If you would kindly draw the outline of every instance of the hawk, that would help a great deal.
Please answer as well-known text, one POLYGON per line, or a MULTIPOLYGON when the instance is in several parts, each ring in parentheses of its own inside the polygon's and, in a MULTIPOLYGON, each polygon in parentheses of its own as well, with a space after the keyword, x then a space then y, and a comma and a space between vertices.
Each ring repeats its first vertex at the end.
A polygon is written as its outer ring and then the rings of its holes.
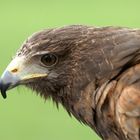
POLYGON ((45 99, 51 98, 57 104, 55 105, 62 104, 69 114, 71 114, 77 118, 81 122, 89 126, 104 140, 140 140, 140 30, 120 27, 98 27, 79 25, 72 25, 59 28, 46 29, 34 34, 25 41, 22 46, 17 52, 15 56, 4 72, 0 80, 0 89, 3 97, 6 98, 6 91, 20 85, 23 85, 30 88, 45 99))

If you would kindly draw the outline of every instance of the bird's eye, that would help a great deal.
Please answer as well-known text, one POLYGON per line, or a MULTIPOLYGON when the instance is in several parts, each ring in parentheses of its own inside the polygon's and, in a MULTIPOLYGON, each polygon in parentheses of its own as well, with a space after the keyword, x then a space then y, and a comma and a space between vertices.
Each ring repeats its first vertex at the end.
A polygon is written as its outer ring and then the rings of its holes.
POLYGON ((58 59, 57 59, 56 55, 51 54, 47 54, 43 56, 42 55, 41 61, 43 64, 49 67, 55 65, 57 63, 58 59))

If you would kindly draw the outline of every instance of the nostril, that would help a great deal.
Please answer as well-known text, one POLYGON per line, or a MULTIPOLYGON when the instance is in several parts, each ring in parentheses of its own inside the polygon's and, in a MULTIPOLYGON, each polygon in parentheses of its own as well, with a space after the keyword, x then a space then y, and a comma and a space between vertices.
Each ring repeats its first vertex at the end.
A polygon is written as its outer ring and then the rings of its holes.
POLYGON ((18 69, 16 68, 10 71, 13 73, 19 72, 18 71, 18 69))

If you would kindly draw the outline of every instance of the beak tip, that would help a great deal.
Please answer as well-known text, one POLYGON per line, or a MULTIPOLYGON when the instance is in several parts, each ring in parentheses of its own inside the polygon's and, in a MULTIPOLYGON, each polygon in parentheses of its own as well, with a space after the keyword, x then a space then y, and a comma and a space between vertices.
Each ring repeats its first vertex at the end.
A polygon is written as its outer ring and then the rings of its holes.
POLYGON ((6 100, 7 96, 6 93, 1 93, 4 100, 5 98, 6 100))
POLYGON ((2 83, 2 80, 0 78, 0 88, 1 94, 4 99, 6 99, 7 95, 6 96, 6 91, 8 86, 5 87, 2 83))

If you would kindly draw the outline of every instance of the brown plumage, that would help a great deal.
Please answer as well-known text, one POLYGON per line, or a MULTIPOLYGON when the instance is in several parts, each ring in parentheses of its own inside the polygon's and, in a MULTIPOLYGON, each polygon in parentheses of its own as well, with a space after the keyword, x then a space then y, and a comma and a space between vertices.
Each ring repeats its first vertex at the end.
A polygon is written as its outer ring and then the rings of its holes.
POLYGON ((105 140, 140 140, 140 63, 140 29, 133 29, 117 27, 108 27, 98 28, 90 26, 74 25, 61 28, 50 29, 44 30, 34 34, 25 42, 17 53, 14 59, 7 68, 2 77, 0 83, 0 87, 3 97, 6 97, 6 90, 14 87, 18 85, 24 85, 32 89, 46 99, 51 97, 57 105, 61 103, 68 112, 68 113, 73 115, 80 121, 94 129, 101 138, 105 140))

